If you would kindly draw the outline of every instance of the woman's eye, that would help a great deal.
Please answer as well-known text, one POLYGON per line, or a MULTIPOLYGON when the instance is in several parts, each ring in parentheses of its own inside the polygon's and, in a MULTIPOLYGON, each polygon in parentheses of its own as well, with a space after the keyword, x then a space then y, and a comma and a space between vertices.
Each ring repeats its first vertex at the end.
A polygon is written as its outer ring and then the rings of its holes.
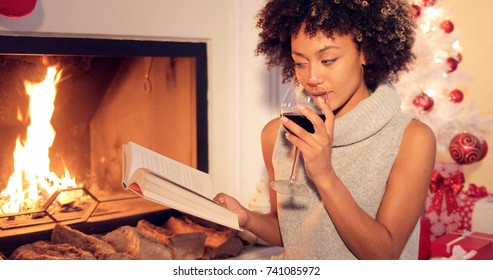
POLYGON ((325 65, 330 64, 336 61, 336 59, 326 59, 321 61, 323 65, 324 64, 325 65))
POLYGON ((294 65, 295 67, 299 68, 306 67, 304 66, 308 65, 308 63, 302 62, 295 62, 294 65))

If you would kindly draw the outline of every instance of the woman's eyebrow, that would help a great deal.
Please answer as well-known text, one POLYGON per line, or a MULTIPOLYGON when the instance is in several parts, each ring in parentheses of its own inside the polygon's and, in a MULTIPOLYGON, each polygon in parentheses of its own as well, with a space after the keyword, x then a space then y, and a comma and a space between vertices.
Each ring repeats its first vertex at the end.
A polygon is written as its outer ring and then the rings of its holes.
MULTIPOLYGON (((318 49, 318 53, 323 53, 328 50, 333 49, 340 49, 340 47, 331 45, 329 46, 327 46, 319 50, 318 49)), ((301 53, 296 51, 292 51, 291 54, 294 55, 303 57, 307 57, 305 55, 301 53)))
POLYGON ((330 46, 326 46, 318 51, 320 53, 322 53, 328 50, 333 49, 340 49, 340 47, 332 45, 328 45, 330 46))

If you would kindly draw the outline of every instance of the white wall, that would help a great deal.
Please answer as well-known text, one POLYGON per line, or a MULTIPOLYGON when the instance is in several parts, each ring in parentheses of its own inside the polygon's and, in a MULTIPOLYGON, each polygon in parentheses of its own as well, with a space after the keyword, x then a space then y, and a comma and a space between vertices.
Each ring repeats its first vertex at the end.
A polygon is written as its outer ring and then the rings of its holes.
POLYGON ((258 36, 258 30, 254 28, 256 23, 255 16, 264 1, 247 1, 241 0, 235 16, 239 19, 238 26, 239 37, 237 37, 239 60, 237 67, 238 94, 237 99, 239 111, 237 130, 239 137, 236 147, 238 164, 241 170, 238 178, 239 196, 246 203, 256 191, 255 185, 262 176, 266 176, 261 147, 261 130, 268 121, 279 115, 278 110, 279 99, 277 77, 273 77, 277 72, 269 73, 266 67, 264 57, 253 56, 258 36))
POLYGON ((254 57, 253 52, 256 41, 256 34, 254 16, 262 1, 228 0, 139 0, 51 0, 38 2, 35 10, 30 15, 20 18, 11 18, 0 16, 0 34, 20 34, 45 36, 138 38, 168 41, 194 41, 207 42, 208 52, 209 86, 209 138, 210 172, 217 190, 229 193, 237 197, 246 204, 248 200, 255 192, 255 185, 263 171, 263 163, 260 146, 260 131, 264 123, 277 114, 276 100, 272 101, 268 96, 270 84, 262 58, 254 57))

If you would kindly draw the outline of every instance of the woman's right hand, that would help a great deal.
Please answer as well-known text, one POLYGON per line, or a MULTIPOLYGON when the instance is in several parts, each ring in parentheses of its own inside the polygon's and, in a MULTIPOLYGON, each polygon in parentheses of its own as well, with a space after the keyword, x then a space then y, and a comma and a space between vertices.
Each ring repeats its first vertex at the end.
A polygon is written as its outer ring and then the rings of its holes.
POLYGON ((325 117, 325 121, 317 114, 312 110, 304 106, 299 106, 299 111, 313 124, 315 132, 310 133, 300 127, 296 126, 294 122, 285 117, 281 117, 281 121, 288 130, 286 134, 286 139, 294 145, 299 148, 303 156, 306 172, 308 176, 314 183, 317 187, 319 181, 327 181, 328 174, 333 174, 332 161, 332 152, 333 132, 335 116, 330 106, 327 101, 321 97, 316 98, 317 105, 321 110, 325 117), (288 132, 293 130, 293 133, 288 132))

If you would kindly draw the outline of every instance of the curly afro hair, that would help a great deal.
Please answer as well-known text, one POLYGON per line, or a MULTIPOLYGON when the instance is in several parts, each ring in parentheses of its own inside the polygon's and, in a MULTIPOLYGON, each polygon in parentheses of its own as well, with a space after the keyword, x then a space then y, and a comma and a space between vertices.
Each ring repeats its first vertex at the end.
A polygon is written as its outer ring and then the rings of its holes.
POLYGON ((266 56, 268 67, 281 66, 283 82, 285 82, 295 77, 293 61, 291 55, 291 36, 299 31, 302 23, 306 23, 305 32, 309 35, 313 36, 319 31, 330 37, 335 34, 342 35, 351 35, 359 50, 365 54, 367 63, 364 67, 364 74, 366 85, 370 90, 374 90, 383 81, 397 82, 400 71, 409 71, 408 65, 416 58, 412 50, 415 41, 416 27, 409 4, 404 0, 270 0, 258 14, 257 27, 261 30, 259 34, 259 42, 255 51, 256 56, 262 54, 266 56))

